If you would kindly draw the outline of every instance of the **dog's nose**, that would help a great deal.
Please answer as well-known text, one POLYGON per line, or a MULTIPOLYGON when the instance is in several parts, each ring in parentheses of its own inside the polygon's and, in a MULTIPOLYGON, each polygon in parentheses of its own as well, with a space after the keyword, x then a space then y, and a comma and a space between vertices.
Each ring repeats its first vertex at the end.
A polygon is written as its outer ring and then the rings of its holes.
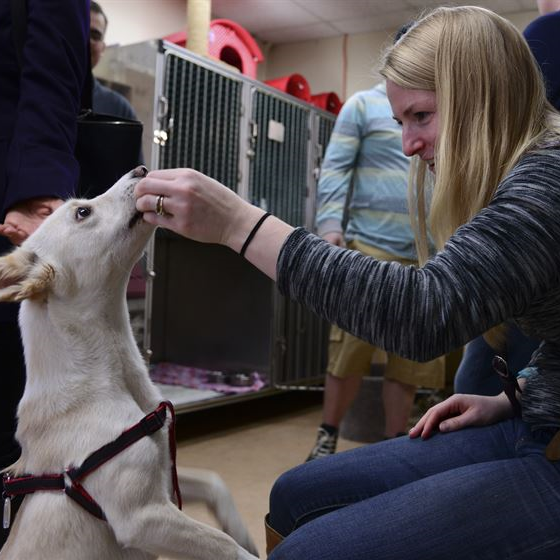
POLYGON ((132 177, 136 178, 140 177, 144 177, 148 174, 148 170, 145 166, 141 165, 137 167, 132 171, 132 177))

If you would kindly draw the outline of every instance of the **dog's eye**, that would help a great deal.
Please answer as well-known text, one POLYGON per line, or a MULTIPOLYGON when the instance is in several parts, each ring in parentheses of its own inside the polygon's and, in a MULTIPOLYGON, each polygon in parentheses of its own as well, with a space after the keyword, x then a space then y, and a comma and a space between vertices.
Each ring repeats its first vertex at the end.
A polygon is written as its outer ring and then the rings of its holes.
POLYGON ((83 220, 88 217, 91 213, 91 208, 89 207, 78 207, 76 210, 75 214, 75 218, 79 221, 83 220))

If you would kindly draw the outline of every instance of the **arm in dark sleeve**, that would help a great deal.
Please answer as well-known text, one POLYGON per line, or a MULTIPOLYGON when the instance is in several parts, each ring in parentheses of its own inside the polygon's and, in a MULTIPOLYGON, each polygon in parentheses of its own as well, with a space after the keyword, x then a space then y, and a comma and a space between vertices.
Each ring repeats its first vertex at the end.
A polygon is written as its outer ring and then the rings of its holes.
POLYGON ((27 32, 23 52, 19 98, 13 136, 7 158, 7 189, 1 216, 10 208, 21 201, 42 196, 66 198, 73 193, 78 180, 79 168, 74 156, 76 137, 76 122, 87 64, 89 33, 89 0, 28 0, 27 32))
POLYGON ((303 303, 327 320, 356 335, 387 350, 418 361, 425 361, 446 353, 509 318, 522 315, 532 303, 557 285, 560 275, 558 259, 550 257, 557 254, 560 236, 557 214, 560 207, 560 154, 551 151, 551 155, 529 155, 501 185, 492 202, 469 223, 459 228, 441 251, 422 268, 378 261, 355 252, 334 247, 299 228, 291 235, 282 248, 278 263, 278 283, 281 292, 303 303))
POLYGON ((523 34, 542 72, 547 88, 547 96, 550 102, 560 111, 560 35, 559 31, 560 25, 560 12, 554 12, 540 17, 528 25, 523 34))

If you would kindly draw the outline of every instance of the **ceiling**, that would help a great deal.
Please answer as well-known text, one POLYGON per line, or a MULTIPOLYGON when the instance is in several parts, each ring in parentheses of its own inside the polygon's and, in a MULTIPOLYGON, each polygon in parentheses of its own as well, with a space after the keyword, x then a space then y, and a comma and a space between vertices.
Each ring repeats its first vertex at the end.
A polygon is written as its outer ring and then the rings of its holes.
POLYGON ((257 38, 266 43, 285 43, 325 38, 343 35, 395 29, 414 18, 424 9, 444 5, 478 5, 492 10, 500 14, 536 10, 536 0, 472 0, 468 2, 437 0, 212 0, 212 13, 214 18, 224 18, 233 20, 241 25, 257 38))

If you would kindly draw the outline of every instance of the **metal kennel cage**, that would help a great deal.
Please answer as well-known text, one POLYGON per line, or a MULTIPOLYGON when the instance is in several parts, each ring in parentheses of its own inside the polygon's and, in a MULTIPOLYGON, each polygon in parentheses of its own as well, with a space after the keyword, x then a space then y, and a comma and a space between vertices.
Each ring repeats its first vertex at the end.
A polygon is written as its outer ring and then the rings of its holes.
MULTIPOLYGON (((267 209, 292 225, 314 229, 315 198, 318 173, 335 119, 333 115, 177 46, 163 41, 150 41, 128 46, 108 49, 96 73, 106 82, 127 85, 130 99, 144 125, 143 151, 151 168, 191 167, 215 178, 251 202, 267 209)), ((142 348, 153 364, 172 363, 211 371, 234 372, 258 371, 265 381, 265 387, 259 391, 179 404, 178 411, 207 407, 247 398, 265 395, 282 388, 315 386, 323 380, 328 342, 328 325, 309 311, 279 295, 274 284, 251 265, 224 247, 201 244, 159 229, 152 240, 148 253, 142 348)))

